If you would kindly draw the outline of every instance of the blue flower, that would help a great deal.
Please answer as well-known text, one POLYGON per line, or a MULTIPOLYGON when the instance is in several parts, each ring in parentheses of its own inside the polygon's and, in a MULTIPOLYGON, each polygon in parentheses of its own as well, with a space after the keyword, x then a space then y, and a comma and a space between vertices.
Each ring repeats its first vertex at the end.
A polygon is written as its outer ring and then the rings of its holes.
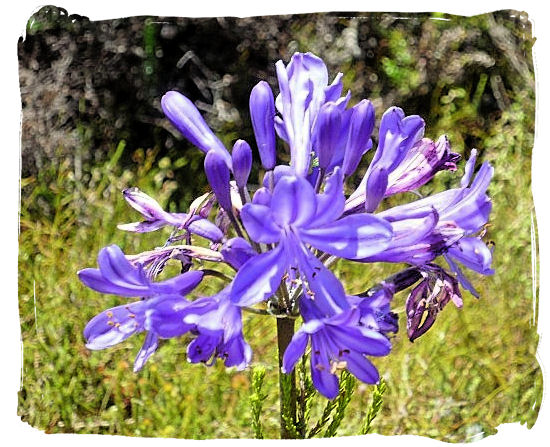
MULTIPOLYGON (((150 316, 154 310, 172 308, 172 313, 180 312, 189 302, 183 297, 190 292, 199 284, 203 277, 203 272, 197 271, 187 272, 165 281, 157 282, 151 281, 141 265, 134 266, 128 261, 120 248, 114 244, 102 249, 98 256, 98 269, 87 268, 78 272, 78 276, 83 283, 94 290, 104 293, 109 293, 129 297, 142 297, 142 300, 108 309, 92 318, 84 330, 84 336, 87 342, 86 346, 93 351, 108 348, 125 340, 132 335, 144 331, 150 331, 146 337, 144 344, 136 359, 134 366, 135 371, 140 370, 148 357, 157 349, 159 337, 166 338, 165 334, 152 330, 150 316)), ((186 332, 185 327, 180 334, 186 332)), ((168 317, 173 318, 173 313, 168 317)))
MULTIPOLYGON (((243 369, 251 362, 252 351, 249 345, 245 342, 242 331, 242 321, 241 308, 235 305, 229 300, 230 286, 213 296, 201 297, 182 310, 182 321, 185 326, 191 325, 191 332, 197 336, 188 346, 187 353, 189 361, 193 363, 206 363, 211 359, 221 358, 227 367, 236 367, 237 371, 243 369)), ((159 323, 166 324, 166 319, 160 318, 159 323)), ((156 327, 155 320, 152 327, 156 327)))
POLYGON ((391 223, 394 237, 384 252, 364 258, 363 262, 403 262, 420 265, 431 261, 442 254, 457 277, 462 286, 477 297, 477 292, 462 272, 457 262, 481 274, 488 275, 495 273, 491 268, 492 253, 478 235, 488 221, 492 207, 492 203, 486 192, 492 178, 494 170, 487 162, 483 163, 472 182, 472 175, 477 153, 473 150, 459 188, 451 189, 404 205, 393 207, 376 215, 391 223))
POLYGON ((282 372, 290 373, 298 360, 305 352, 309 341, 311 345, 311 373, 313 384, 320 393, 331 400, 338 395, 339 388, 337 372, 342 369, 346 369, 357 378, 363 382, 373 384, 379 382, 379 374, 376 368, 366 356, 385 356, 391 351, 391 344, 387 338, 379 332, 361 324, 360 319, 361 315, 358 309, 349 309, 330 317, 324 317, 320 314, 313 300, 304 296, 300 300, 300 311, 305 322, 294 335, 284 354, 282 372))
POLYGON ((232 300, 239 305, 249 305, 266 299, 276 291, 285 272, 295 280, 300 274, 319 302, 323 302, 328 313, 330 309, 348 308, 342 285, 307 247, 306 243, 326 253, 349 259, 361 258, 384 250, 392 236, 390 225, 382 219, 368 214, 341 217, 344 205, 343 185, 341 171, 337 169, 328 180, 324 193, 317 195, 309 182, 302 177, 282 176, 278 179, 271 197, 264 197, 263 204, 254 203, 246 204, 241 211, 241 219, 251 239, 258 243, 275 244, 274 248, 251 259, 242 266, 235 277, 232 292, 232 300))
POLYGON ((120 230, 140 233, 151 232, 167 226, 172 226, 178 229, 186 229, 190 232, 206 238, 213 241, 219 241, 223 238, 223 234, 219 228, 208 220, 199 215, 183 213, 171 213, 164 211, 162 207, 152 198, 137 188, 131 188, 123 191, 123 195, 128 204, 142 215, 145 219, 144 221, 117 225, 120 230))

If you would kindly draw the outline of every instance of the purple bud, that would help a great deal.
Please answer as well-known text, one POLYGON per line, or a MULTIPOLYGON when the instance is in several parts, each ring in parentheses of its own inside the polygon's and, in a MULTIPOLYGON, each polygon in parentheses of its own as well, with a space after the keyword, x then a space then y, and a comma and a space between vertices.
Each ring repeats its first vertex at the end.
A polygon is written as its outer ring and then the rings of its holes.
POLYGON ((343 173, 347 176, 354 173, 364 153, 372 147, 372 142, 370 138, 374 127, 375 115, 374 108, 371 102, 364 99, 352 108, 352 113, 350 119, 350 124, 344 159, 342 167, 343 173))
POLYGON ((204 164, 205 172, 209 183, 221 207, 231 213, 232 211, 232 205, 230 193, 230 172, 222 156, 216 151, 211 151, 206 154, 204 164))
POLYGON ((276 146, 274 122, 275 114, 275 107, 273 94, 270 87, 267 82, 261 81, 252 89, 249 102, 251 118, 258 149, 263 167, 268 170, 273 169, 276 163, 276 146))
POLYGON ((163 111, 167 117, 172 123, 183 135, 188 140, 202 151, 207 153, 211 150, 215 150, 221 154, 226 163, 230 166, 230 156, 223 144, 214 134, 207 124, 194 104, 186 97, 180 93, 175 91, 169 91, 162 97, 161 104, 163 111))
POLYGON ((252 165, 252 152, 250 147, 246 141, 242 140, 237 140, 233 147, 232 154, 232 161, 233 173, 236 183, 239 188, 243 188, 246 186, 252 165))
POLYGON ((313 139, 314 143, 314 148, 317 154, 319 167, 324 170, 328 168, 337 149, 340 143, 340 130, 342 118, 340 109, 335 103, 326 103, 321 108, 317 117, 315 126, 313 139))

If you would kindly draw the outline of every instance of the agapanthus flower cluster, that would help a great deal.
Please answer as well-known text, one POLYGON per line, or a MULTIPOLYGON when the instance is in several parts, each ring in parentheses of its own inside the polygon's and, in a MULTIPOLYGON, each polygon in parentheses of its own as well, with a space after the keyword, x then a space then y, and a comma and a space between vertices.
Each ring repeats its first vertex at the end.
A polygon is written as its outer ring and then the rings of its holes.
POLYGON ((126 255, 115 244, 100 250, 97 268, 79 271, 80 280, 93 290, 137 299, 100 313, 89 322, 84 332, 88 349, 103 349, 114 345, 139 332, 146 332, 145 341, 134 363, 138 371, 159 346, 159 340, 186 336, 188 361, 212 364, 219 357, 228 367, 245 368, 252 360, 252 349, 243 337, 242 311, 299 319, 301 324, 284 353, 282 373, 290 373, 299 359, 309 351, 312 381, 321 394, 331 399, 338 395, 339 371, 345 369, 365 383, 377 383, 380 376, 371 358, 391 353, 391 336, 398 331, 397 315, 391 311, 394 295, 412 286, 405 304, 408 337, 413 341, 428 330, 448 301, 462 307, 461 287, 478 296, 462 268, 486 275, 491 274, 492 251, 482 239, 492 206, 487 191, 494 169, 484 162, 475 175, 476 151, 472 150, 457 187, 420 198, 417 190, 442 170, 455 171, 460 158, 444 135, 434 141, 424 137, 425 121, 418 115, 407 115, 397 106, 384 111, 377 126, 373 104, 365 98, 352 106, 350 91, 343 95, 343 76, 340 72, 330 83, 326 64, 312 53, 295 53, 288 64, 276 62, 279 95, 275 97, 269 84, 262 80, 250 92, 250 115, 256 142, 236 141, 230 153, 188 98, 174 90, 165 94, 161 103, 167 118, 188 140, 205 153, 204 169, 212 191, 194 201, 186 213, 168 213, 152 198, 135 188, 123 191, 125 200, 142 215, 142 221, 118 226, 123 230, 139 233, 171 228, 170 238, 162 246, 140 254, 126 255), (338 258, 365 264, 376 262, 394 263, 404 267, 399 273, 366 287, 366 293, 352 296, 330 268, 338 258), (215 295, 190 299, 186 296, 212 275, 226 279, 226 286, 215 295), (181 262, 181 275, 168 279, 157 279, 168 262, 181 262), (204 262, 229 265, 232 277, 213 268, 205 269, 204 262), (251 178, 255 150, 261 163, 260 178, 251 178), (279 164, 277 146, 291 155, 289 164, 279 164), (399 195, 401 205, 390 207, 386 198, 399 195))

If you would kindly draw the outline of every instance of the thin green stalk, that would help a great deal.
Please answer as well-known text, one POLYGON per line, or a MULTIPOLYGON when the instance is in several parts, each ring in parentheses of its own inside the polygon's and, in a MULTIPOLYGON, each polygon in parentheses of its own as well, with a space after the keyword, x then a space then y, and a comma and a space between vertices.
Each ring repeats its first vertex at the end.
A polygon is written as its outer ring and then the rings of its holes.
POLYGON ((294 334, 294 319, 286 318, 277 318, 277 325, 278 356, 279 364, 280 412, 280 433, 281 439, 294 439, 298 437, 298 433, 296 429, 296 383, 295 372, 288 374, 282 373, 283 357, 285 352, 294 334))

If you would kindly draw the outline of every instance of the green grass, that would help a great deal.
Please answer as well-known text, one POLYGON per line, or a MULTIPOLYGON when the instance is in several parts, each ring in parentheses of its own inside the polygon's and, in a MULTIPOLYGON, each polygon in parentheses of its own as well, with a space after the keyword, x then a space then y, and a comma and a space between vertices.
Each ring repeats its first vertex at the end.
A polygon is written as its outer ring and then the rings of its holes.
MULTIPOLYGON (((78 282, 76 270, 95 265, 97 252, 103 246, 115 242, 131 254, 161 244, 166 234, 132 235, 116 230, 116 224, 139 218, 124 202, 120 190, 135 185, 166 203, 176 185, 172 180, 173 170, 186 168, 165 158, 156 163, 154 153, 139 152, 138 162, 124 170, 116 164, 124 148, 121 144, 106 164, 92 168, 88 177, 76 179, 68 163, 50 167, 35 178, 23 179, 19 265, 19 296, 24 361, 22 387, 18 397, 20 418, 45 432, 98 433, 145 436, 197 438, 254 437, 250 409, 251 373, 226 370, 220 362, 211 368, 186 363, 186 339, 167 340, 139 375, 132 372, 132 362, 143 338, 139 335, 112 349, 92 353, 85 348, 82 331, 87 321, 102 309, 122 303, 122 298, 95 293, 78 282)), ((409 343, 403 330, 395 337, 392 355, 375 361, 388 386, 380 414, 373 422, 372 432, 384 434, 417 434, 453 442, 466 441, 493 433, 500 423, 520 421, 530 427, 536 420, 542 394, 542 376, 535 355, 538 340, 535 296, 539 284, 532 285, 532 232, 533 207, 530 189, 530 169, 533 118, 519 99, 495 121, 486 135, 479 136, 482 158, 493 162, 496 174, 490 190, 495 205, 487 237, 495 241, 494 264, 496 275, 482 278, 473 273, 469 274, 482 295, 479 301, 466 293, 462 311, 449 304, 430 331, 414 343, 409 343)), ((266 367, 263 427, 265 437, 278 437, 278 396, 274 320, 246 314, 245 332, 254 350, 254 361, 266 367)), ((335 270, 350 292, 361 292, 398 267, 340 263, 335 270)), ((370 405, 373 387, 359 384, 338 434, 358 434, 370 405)), ((446 129, 459 152, 464 152, 459 135, 465 128, 451 126, 453 115, 442 106, 429 136, 433 137, 446 129)), ((435 183, 425 186, 426 194, 459 180, 459 174, 441 173, 435 183)), ((395 297, 401 328, 405 327, 403 310, 404 294, 395 297)), ((312 413, 318 416, 326 401, 317 398, 312 413)), ((202 292, 214 291, 220 284, 213 282, 204 285, 202 292)))

